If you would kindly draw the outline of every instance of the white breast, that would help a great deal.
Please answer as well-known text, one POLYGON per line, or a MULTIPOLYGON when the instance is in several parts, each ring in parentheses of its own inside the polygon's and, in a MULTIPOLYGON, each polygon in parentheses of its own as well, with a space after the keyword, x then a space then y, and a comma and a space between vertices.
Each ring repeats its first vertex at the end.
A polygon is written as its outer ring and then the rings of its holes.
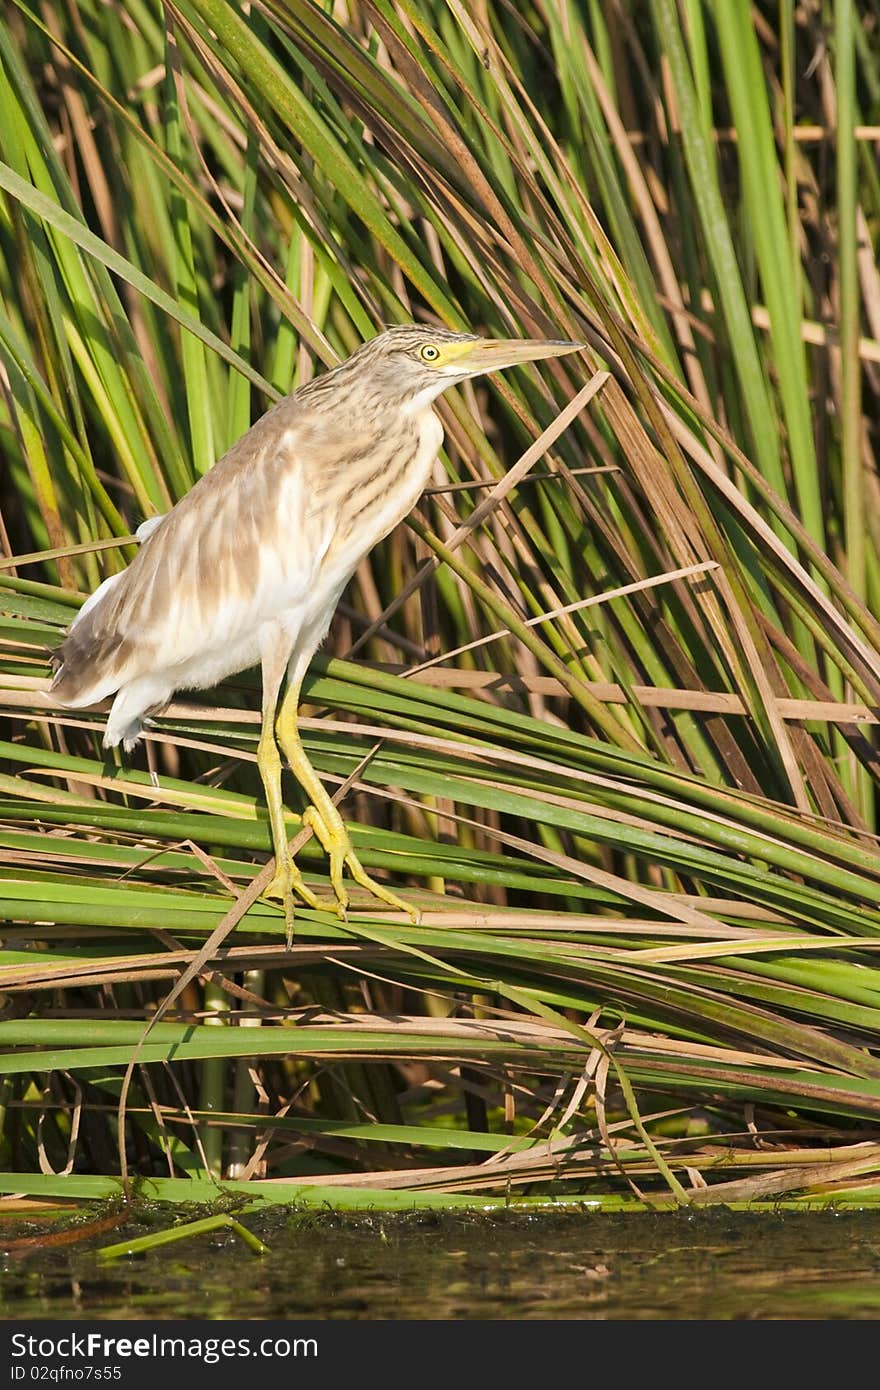
POLYGON ((404 486, 389 499, 387 508, 383 508, 376 519, 375 536, 365 549, 364 553, 391 531, 412 509, 426 487, 433 466, 443 441, 444 433, 442 422, 431 408, 423 411, 419 424, 419 442, 417 452, 408 468, 404 486))

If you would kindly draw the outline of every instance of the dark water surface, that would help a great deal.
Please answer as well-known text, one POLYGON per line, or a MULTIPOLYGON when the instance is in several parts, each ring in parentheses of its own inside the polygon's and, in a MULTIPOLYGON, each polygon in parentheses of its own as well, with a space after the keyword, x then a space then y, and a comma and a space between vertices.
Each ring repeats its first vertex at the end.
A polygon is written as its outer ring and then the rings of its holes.
MULTIPOLYGON (((412 1319, 719 1319, 877 1318, 880 1314, 880 1212, 766 1214, 733 1212, 597 1214, 589 1212, 447 1216, 294 1217, 276 1211, 244 1218, 271 1248, 267 1256, 256 1259, 230 1231, 191 1240, 103 1265, 94 1249, 151 1230, 133 1221, 92 1244, 4 1253, 0 1265, 1 1318, 249 1318, 412 1319)), ((33 1233, 35 1223, 17 1220, 0 1226, 0 1241, 33 1233)), ((149 1218, 155 1230, 174 1224, 168 1209, 149 1218)))

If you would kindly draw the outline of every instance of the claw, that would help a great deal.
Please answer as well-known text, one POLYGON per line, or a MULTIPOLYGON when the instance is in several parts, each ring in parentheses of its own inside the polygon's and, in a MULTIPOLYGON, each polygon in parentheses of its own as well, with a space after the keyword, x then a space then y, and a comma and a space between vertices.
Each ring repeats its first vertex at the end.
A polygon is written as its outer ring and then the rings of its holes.
POLYGON ((277 860, 275 876, 263 891, 262 897, 282 901, 285 919, 287 946, 289 950, 293 940, 295 916, 295 905, 294 894, 313 908, 319 908, 319 902, 316 896, 303 880, 299 870, 290 857, 277 860))
POLYGON ((344 845, 340 844, 339 832, 333 827, 329 827, 315 806, 309 805, 303 813, 303 825, 310 827, 322 846, 330 861, 329 868, 330 878, 336 899, 336 912, 341 921, 346 921, 349 902, 349 896, 342 877, 342 871, 344 864, 344 845))
POLYGON ((420 914, 418 910, 405 902, 389 889, 368 874, 355 852, 349 835, 338 815, 330 824, 313 804, 303 812, 303 824, 309 826, 328 855, 330 878, 337 902, 336 910, 340 920, 345 921, 349 904, 349 895, 343 880, 343 869, 347 868, 353 880, 372 895, 389 906, 408 915, 416 926, 420 921, 420 914))

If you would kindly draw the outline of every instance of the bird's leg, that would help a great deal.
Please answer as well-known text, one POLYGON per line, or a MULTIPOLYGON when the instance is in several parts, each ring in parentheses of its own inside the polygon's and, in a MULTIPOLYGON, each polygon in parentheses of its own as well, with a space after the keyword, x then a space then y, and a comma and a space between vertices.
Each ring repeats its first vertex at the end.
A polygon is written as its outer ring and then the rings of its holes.
POLYGON ((263 896, 280 899, 283 905, 288 941, 292 939, 294 923, 294 893, 315 909, 319 905, 314 893, 306 886, 290 852, 281 789, 281 760, 274 733, 275 714, 279 689, 285 662, 277 651, 264 654, 262 670, 263 681, 261 733, 257 751, 257 763, 264 786, 269 813, 275 859, 275 873, 263 896))
POLYGON ((348 893, 343 880, 343 871, 346 867, 357 884, 388 905, 405 913, 415 922, 419 921, 418 911, 368 874, 355 853, 349 834, 336 807, 307 756, 300 737, 297 720, 300 688, 300 681, 291 681, 282 701, 276 727, 278 741, 295 775, 312 803, 303 813, 303 825, 309 825, 329 857, 330 878, 337 900, 337 913, 344 921, 349 902, 348 893))

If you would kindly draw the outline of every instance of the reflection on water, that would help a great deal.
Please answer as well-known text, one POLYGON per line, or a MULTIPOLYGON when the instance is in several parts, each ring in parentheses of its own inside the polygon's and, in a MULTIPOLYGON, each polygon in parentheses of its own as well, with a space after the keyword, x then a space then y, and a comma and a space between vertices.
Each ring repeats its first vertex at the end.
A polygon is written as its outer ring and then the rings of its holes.
MULTIPOLYGON (((643 1213, 604 1215, 587 1212, 453 1216, 292 1217, 277 1210, 245 1219, 270 1246, 269 1256, 255 1260, 234 1236, 224 1232, 103 1266, 90 1248, 79 1246, 4 1255, 0 1272, 3 1318, 223 1317, 663 1319, 876 1318, 880 1313, 880 1213, 643 1213)), ((21 1237, 30 1227, 6 1221, 0 1235, 21 1237)), ((174 1221, 167 1208, 149 1219, 165 1228, 174 1221)), ((123 1234, 144 1235, 151 1226, 130 1221, 123 1234)), ((110 1244, 124 1237, 116 1230, 95 1243, 110 1244)))

